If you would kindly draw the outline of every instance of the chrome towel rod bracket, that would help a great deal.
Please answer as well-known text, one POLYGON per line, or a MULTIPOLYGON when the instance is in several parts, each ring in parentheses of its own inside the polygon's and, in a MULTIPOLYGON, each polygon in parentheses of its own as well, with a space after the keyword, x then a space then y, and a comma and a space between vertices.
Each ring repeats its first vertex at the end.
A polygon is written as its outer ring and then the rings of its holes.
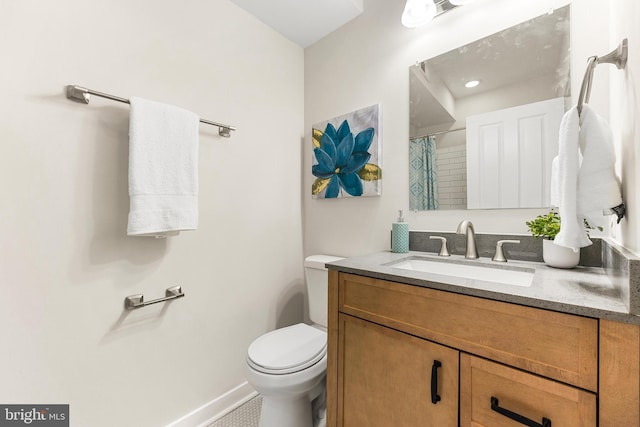
POLYGON ((183 297, 186 296, 182 290, 181 286, 175 286, 166 289, 164 298, 160 298, 148 301, 144 301, 144 296, 141 294, 130 295, 125 298, 125 309, 132 310, 154 304, 164 302, 183 297))
MULTIPOLYGON (((71 100, 80 103, 89 104, 91 96, 92 95, 123 103, 130 104, 128 99, 101 92, 76 85, 66 85, 66 97, 71 100)), ((230 137, 230 132, 236 130, 235 127, 200 118, 199 122, 219 127, 219 135, 226 138, 230 137)))
POLYGON ((588 63, 581 87, 577 105, 578 113, 581 113, 583 105, 589 101, 592 84, 593 75, 595 67, 599 64, 605 63, 614 64, 618 69, 622 69, 626 67, 628 56, 628 39, 624 38, 616 49, 601 57, 593 56, 588 59, 588 63))

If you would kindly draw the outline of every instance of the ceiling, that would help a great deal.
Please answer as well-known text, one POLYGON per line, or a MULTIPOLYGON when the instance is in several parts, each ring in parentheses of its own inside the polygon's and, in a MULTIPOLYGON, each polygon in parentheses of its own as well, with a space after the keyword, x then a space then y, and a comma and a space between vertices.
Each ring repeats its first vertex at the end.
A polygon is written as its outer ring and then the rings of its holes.
POLYGON ((363 0, 230 0, 293 42, 304 48, 309 46, 361 14, 363 10, 363 0))
POLYGON ((512 84, 529 80, 534 77, 557 73, 558 65, 567 54, 569 31, 569 7, 564 7, 555 10, 552 14, 545 14, 443 54, 427 61, 429 68, 439 76, 455 98, 461 98, 471 94, 463 85, 470 80, 479 80, 482 84, 472 93, 476 94, 512 84))
POLYGON ((446 101, 450 98, 452 102, 515 84, 524 85, 537 78, 548 76, 561 87, 549 87, 552 91, 561 92, 570 88, 562 86, 566 83, 569 71, 568 55, 569 43, 569 7, 557 9, 551 14, 543 15, 430 59, 421 64, 411 67, 410 80, 410 112, 411 128, 416 130, 441 125, 449 125, 457 120, 464 120, 464 117, 455 117, 455 110, 446 101), (432 93, 428 81, 437 81, 445 91, 446 97, 441 92, 432 93), (465 88, 465 83, 471 80, 480 80, 480 85, 472 89, 465 88), (427 72, 420 72, 421 66, 426 68, 427 72))

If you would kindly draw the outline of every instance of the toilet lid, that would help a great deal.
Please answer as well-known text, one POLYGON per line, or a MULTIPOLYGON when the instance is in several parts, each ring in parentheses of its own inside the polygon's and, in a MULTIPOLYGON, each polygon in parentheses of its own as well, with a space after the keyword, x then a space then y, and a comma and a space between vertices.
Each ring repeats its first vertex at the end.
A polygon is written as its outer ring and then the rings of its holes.
POLYGON ((277 374, 285 374, 300 371, 318 362, 326 353, 327 336, 325 332, 305 324, 301 323, 267 333, 258 338, 249 346, 247 359, 250 366, 261 372, 277 374))

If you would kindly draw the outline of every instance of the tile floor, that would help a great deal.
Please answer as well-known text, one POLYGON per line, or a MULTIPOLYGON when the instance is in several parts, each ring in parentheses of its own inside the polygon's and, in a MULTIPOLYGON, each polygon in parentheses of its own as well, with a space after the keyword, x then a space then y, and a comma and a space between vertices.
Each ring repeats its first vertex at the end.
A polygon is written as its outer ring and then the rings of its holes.
POLYGON ((213 423, 208 427, 258 427, 262 399, 260 396, 256 396, 228 414, 213 423))

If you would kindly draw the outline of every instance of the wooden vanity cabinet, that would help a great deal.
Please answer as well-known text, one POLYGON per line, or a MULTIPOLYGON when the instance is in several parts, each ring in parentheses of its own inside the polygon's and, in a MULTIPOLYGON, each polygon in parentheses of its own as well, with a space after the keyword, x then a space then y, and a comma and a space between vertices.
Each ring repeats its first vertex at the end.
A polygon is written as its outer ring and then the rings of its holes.
POLYGON ((461 426, 466 427, 520 427, 524 425, 575 427, 640 427, 640 363, 638 359, 640 336, 637 326, 578 316, 338 272, 329 270, 329 342, 327 384, 327 425, 331 427, 461 426))

